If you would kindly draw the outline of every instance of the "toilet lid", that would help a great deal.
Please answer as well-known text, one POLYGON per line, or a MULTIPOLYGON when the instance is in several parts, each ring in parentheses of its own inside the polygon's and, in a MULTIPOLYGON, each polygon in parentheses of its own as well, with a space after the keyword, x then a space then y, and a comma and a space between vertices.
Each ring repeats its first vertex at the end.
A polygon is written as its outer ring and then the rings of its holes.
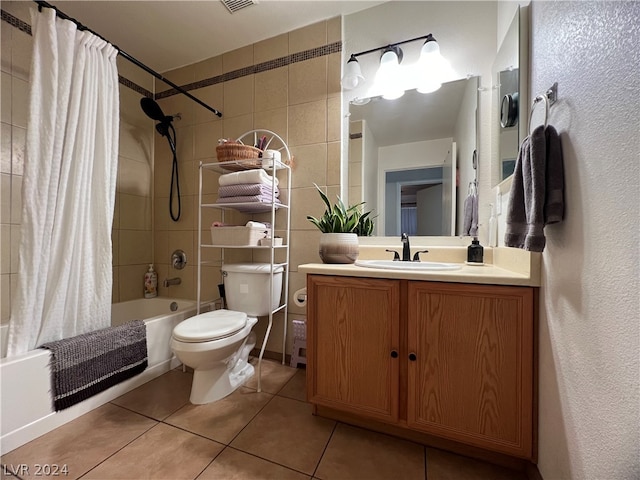
POLYGON ((246 326, 247 321, 247 317, 246 313, 221 309, 205 313, 191 317, 183 321, 176 326, 173 331, 173 337, 177 340, 185 342, 204 342, 227 337, 236 333, 246 326))

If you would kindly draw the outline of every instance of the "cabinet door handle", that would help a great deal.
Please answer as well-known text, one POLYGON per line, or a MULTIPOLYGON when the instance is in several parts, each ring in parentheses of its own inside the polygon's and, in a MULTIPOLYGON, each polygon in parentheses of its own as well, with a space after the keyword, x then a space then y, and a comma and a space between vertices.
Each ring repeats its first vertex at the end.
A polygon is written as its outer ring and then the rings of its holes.
POLYGON ((412 361, 416 361, 417 357, 415 353, 410 353, 409 356, 409 360, 412 361))
POLYGON ((397 358, 398 356, 398 352, 396 350, 392 350, 391 353, 391 357, 393 358, 397 358))

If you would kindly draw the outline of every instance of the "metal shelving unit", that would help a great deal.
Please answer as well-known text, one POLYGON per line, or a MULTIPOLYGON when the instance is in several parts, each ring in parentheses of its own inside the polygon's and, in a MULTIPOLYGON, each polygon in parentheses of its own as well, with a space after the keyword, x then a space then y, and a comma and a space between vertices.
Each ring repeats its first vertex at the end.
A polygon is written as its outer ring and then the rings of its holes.
POLYGON ((200 162, 199 166, 198 231, 199 239, 197 274, 197 313, 199 314, 203 301, 201 297, 202 265, 216 265, 218 262, 207 262, 202 259, 203 249, 214 248, 221 248, 221 265, 224 265, 224 257, 225 249, 248 249, 269 252, 269 262, 271 266, 270 285, 271 298, 273 298, 274 280, 274 269, 280 266, 284 267, 282 283, 284 300, 278 308, 271 310, 265 335, 258 358, 258 392, 261 392, 261 364, 265 348, 272 328, 274 315, 282 311, 284 318, 282 348, 282 364, 285 365, 289 279, 289 259, 290 223, 291 217, 289 203, 291 188, 291 155, 288 147, 282 138, 272 131, 259 129, 250 131, 238 138, 241 143, 255 145, 262 136, 268 137, 265 149, 278 150, 281 154, 281 161, 275 160, 270 167, 262 167, 270 174, 274 186, 278 173, 280 177, 280 198, 276 198, 274 189, 272 189, 272 197, 269 203, 248 202, 238 203, 202 203, 203 171, 207 170, 222 174, 243 170, 255 169, 254 160, 241 160, 225 162, 206 163, 200 162), (202 243, 202 210, 208 208, 219 209, 224 223, 225 211, 234 210, 249 214, 270 212, 272 240, 276 233, 282 234, 283 244, 275 247, 273 240, 270 246, 240 245, 227 245, 202 243), (276 254, 279 250, 284 253, 284 261, 276 262, 276 254), (286 197, 283 202, 282 184, 286 180, 286 197), (277 218, 275 213, 283 209, 286 213, 277 218))

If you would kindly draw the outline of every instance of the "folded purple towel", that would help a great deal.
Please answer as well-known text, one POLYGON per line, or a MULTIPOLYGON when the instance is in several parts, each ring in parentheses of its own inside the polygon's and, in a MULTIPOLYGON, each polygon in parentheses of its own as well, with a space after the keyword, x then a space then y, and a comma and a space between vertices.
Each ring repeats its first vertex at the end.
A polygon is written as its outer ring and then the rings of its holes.
MULTIPOLYGON (((265 195, 271 198, 272 191, 271 187, 263 184, 236 184, 230 185, 220 186, 218 193, 221 198, 229 197, 250 196, 263 196, 265 195)), ((275 189, 275 193, 276 199, 279 195, 279 190, 277 186, 275 189)))

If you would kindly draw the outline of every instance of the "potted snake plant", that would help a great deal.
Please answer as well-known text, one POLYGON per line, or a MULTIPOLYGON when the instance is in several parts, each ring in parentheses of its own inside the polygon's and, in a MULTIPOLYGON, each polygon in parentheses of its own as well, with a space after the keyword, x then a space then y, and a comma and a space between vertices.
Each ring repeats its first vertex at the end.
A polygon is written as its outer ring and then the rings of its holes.
POLYGON ((370 216, 371 211, 363 212, 361 208, 366 202, 346 207, 339 196, 336 203, 332 205, 325 193, 315 184, 320 196, 326 207, 324 214, 318 218, 310 215, 306 218, 322 232, 319 245, 319 255, 324 263, 334 263, 341 264, 354 263, 359 254, 358 243, 358 236, 371 236, 375 224, 370 216))

